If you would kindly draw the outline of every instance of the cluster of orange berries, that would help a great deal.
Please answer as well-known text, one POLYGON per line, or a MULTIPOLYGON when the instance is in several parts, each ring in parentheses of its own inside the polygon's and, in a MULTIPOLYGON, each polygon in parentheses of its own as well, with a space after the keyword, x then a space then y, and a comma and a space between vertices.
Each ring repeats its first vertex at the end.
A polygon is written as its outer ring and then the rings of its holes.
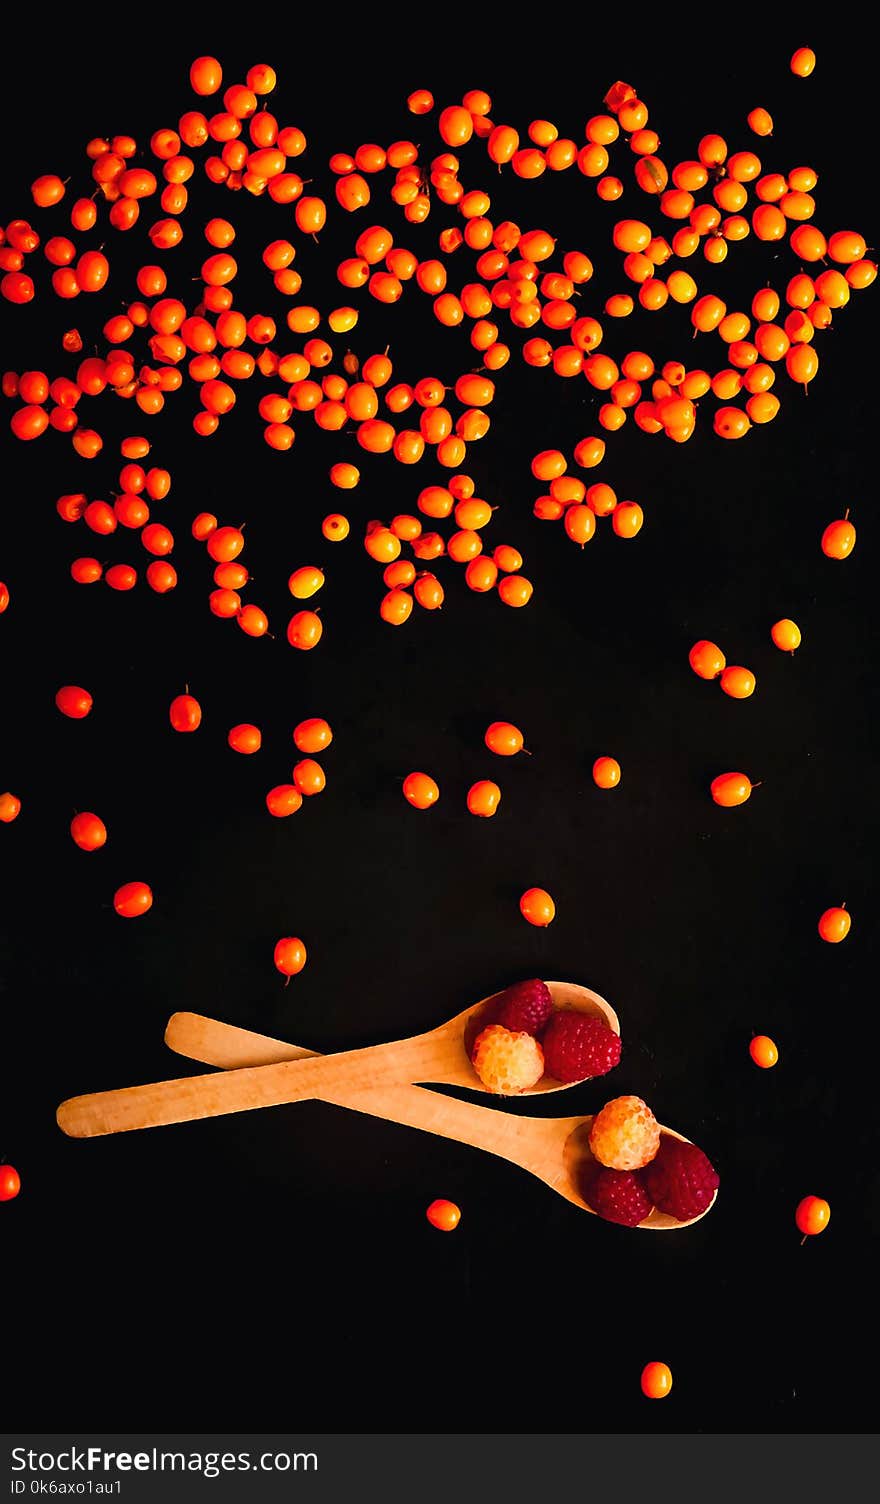
MULTIPOLYGON (((497 721, 488 726, 484 736, 484 745, 497 756, 509 757, 525 751, 522 732, 513 723, 497 721)), ((432 776, 420 771, 409 773, 403 783, 402 791, 405 798, 415 809, 424 810, 436 804, 440 796, 439 786, 432 776)), ((497 811, 501 800, 501 789, 494 781, 483 779, 476 782, 469 788, 466 798, 467 807, 470 813, 480 818, 492 818, 497 811)))
MULTIPOLYGON (((596 518, 610 516, 613 530, 618 537, 630 539, 636 536, 643 525, 644 515, 640 505, 632 501, 619 502, 615 490, 606 482, 596 482, 588 486, 577 477, 567 474, 568 460, 559 449, 543 450, 533 457, 531 468, 533 477, 548 484, 548 493, 539 497, 534 504, 533 513, 539 520, 555 521, 561 519, 567 536, 582 547, 595 535, 596 518)), ((575 446, 574 459, 581 468, 592 469, 600 463, 606 451, 602 438, 589 437, 582 440, 575 446)))

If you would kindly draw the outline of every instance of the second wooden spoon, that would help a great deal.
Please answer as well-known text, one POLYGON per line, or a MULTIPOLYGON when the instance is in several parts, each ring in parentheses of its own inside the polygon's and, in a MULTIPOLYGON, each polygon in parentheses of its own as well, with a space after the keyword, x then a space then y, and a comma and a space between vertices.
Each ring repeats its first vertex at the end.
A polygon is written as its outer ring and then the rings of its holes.
MULTIPOLYGON (((575 1206, 596 1215, 581 1191, 593 1160, 588 1144, 592 1118, 539 1119, 508 1114, 409 1085, 384 1087, 367 1091, 333 1090, 321 1093, 321 1099, 352 1110, 396 1122, 473 1146, 503 1158, 534 1174, 575 1206)), ((190 1058, 228 1068, 260 1063, 310 1058, 311 1051, 191 1013, 182 1012, 171 1016, 164 1039, 171 1049, 190 1058)), ((678 1230, 700 1220, 701 1216, 681 1222, 655 1208, 639 1226, 639 1230, 678 1230)), ((662 1128, 664 1134, 681 1139, 673 1130, 662 1128)))

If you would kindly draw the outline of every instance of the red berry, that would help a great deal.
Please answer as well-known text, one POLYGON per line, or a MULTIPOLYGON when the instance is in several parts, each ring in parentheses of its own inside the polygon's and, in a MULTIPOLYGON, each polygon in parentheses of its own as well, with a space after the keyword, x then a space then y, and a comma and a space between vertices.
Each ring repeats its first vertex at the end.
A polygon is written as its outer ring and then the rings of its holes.
POLYGON ((606 1074, 619 1063, 621 1052, 621 1038, 602 1020, 593 1016, 570 1011, 555 1011, 547 1027, 543 1039, 546 1073, 558 1081, 567 1084, 606 1074))
POLYGON ((553 999, 545 983, 537 978, 515 984, 505 990, 496 1001, 496 1009, 493 1013, 493 1020, 512 1032, 525 1032, 539 1038, 553 1012, 553 999))
POLYGON ((657 1208, 680 1221, 685 1221, 701 1215, 710 1204, 719 1185, 719 1176, 705 1154, 697 1146, 664 1134, 661 1138, 658 1154, 642 1171, 645 1187, 657 1208))
POLYGON ((597 1214, 606 1220, 630 1227, 635 1227, 649 1216, 653 1204, 638 1173, 611 1169, 602 1167, 589 1184, 589 1203, 597 1214))

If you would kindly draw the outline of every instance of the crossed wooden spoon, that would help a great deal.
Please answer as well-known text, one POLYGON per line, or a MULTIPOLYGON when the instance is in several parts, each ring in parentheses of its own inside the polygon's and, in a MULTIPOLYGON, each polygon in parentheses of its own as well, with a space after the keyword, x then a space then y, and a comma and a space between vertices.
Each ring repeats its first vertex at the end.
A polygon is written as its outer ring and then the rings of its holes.
MULTIPOLYGON (((475 1146, 525 1168, 578 1208, 594 1212, 582 1193, 592 1161, 588 1140, 593 1117, 535 1118, 502 1113, 413 1086, 415 1080, 485 1090, 470 1066, 469 1049, 498 995, 494 994, 430 1032, 391 1044, 325 1056, 191 1013, 174 1014, 166 1032, 166 1043, 178 1053, 223 1068, 226 1072, 68 1099, 58 1108, 58 1123, 69 1136, 87 1137, 315 1098, 475 1146)), ((595 1014, 620 1033, 616 1013, 597 993, 574 984, 548 982, 555 1006, 595 1014)), ((639 1227, 673 1231, 701 1218, 679 1221, 655 1208, 639 1227)), ((566 1089, 552 1080, 539 1082, 532 1092, 566 1089)), ((682 1140, 673 1130, 662 1128, 663 1133, 682 1140)))

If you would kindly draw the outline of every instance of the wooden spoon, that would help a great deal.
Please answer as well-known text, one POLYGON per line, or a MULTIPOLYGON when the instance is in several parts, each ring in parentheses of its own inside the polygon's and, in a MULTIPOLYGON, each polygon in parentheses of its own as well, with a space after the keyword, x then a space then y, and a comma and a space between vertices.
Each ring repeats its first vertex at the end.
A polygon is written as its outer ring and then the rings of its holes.
MULTIPOLYGON (((592 1161, 588 1140, 592 1118, 539 1119, 505 1114, 410 1085, 355 1092, 344 1088, 322 1091, 321 1099, 362 1113, 397 1122, 480 1148, 517 1164, 539 1178, 580 1209, 596 1214, 579 1189, 592 1161)), ((313 1052, 194 1014, 180 1011, 171 1017, 164 1040, 177 1053, 203 1062, 229 1068, 309 1058, 313 1052)), ((678 1230, 702 1218, 679 1221, 655 1208, 638 1228, 649 1230, 678 1230)), ((663 1127, 662 1132, 679 1140, 683 1136, 663 1127)))
MULTIPOLYGON (((430 1032, 399 1041, 331 1055, 309 1057, 231 1071, 222 1077, 212 1074, 75 1097, 62 1103, 57 1112, 58 1124, 68 1136, 87 1137, 182 1122, 325 1096, 328 1088, 363 1090, 377 1086, 429 1082, 486 1091, 469 1062, 471 1045, 498 996, 498 992, 467 1009, 430 1032)), ((555 1007, 597 1015, 619 1035, 619 1022, 613 1009, 597 993, 573 983, 548 982, 555 1007)), ((547 1077, 530 1090, 535 1093, 563 1090, 563 1084, 547 1077)))

